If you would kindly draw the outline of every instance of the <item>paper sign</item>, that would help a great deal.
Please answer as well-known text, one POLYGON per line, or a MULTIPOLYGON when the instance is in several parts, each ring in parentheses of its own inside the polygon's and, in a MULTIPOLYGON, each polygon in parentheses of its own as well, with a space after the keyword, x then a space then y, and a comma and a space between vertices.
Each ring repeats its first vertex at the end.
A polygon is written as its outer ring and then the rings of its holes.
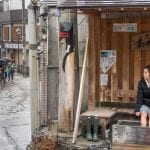
POLYGON ((137 23, 114 23, 113 26, 113 32, 137 32, 137 23))
POLYGON ((101 74, 100 77, 100 85, 107 85, 108 83, 108 74, 101 74))
POLYGON ((116 64, 116 50, 101 50, 100 55, 100 66, 103 73, 106 73, 111 67, 115 62, 116 64))

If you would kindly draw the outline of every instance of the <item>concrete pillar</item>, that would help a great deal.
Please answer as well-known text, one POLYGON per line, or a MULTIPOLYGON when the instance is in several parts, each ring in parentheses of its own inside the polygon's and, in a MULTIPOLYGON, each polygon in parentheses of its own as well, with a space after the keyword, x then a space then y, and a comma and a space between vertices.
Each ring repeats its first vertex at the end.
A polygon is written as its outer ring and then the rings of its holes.
POLYGON ((30 48, 29 52, 30 66, 30 71, 31 87, 30 86, 31 94, 31 129, 32 133, 37 129, 39 125, 39 121, 38 102, 38 90, 37 73, 37 48, 36 43, 37 45, 36 36, 36 16, 35 12, 34 7, 31 3, 30 6, 28 8, 28 20, 29 30, 28 28, 30 35, 29 42, 30 48))
POLYGON ((78 97, 79 83, 78 79, 79 79, 78 72, 79 74, 78 60, 77 35, 77 17, 76 10, 69 10, 66 9, 61 11, 59 19, 60 25, 60 32, 59 51, 59 97, 58 112, 59 130, 63 132, 73 131, 74 120, 76 108, 77 98, 78 97), (71 23, 73 26, 73 33, 72 37, 68 38, 64 38, 67 37, 68 35, 65 31, 61 31, 62 28, 66 28, 66 30, 71 23), (64 60, 64 56, 69 50, 69 44, 70 46, 70 50, 72 51, 66 58, 65 69, 65 73, 62 68, 62 64, 64 60), (73 40, 71 39, 69 38, 73 38, 73 40))

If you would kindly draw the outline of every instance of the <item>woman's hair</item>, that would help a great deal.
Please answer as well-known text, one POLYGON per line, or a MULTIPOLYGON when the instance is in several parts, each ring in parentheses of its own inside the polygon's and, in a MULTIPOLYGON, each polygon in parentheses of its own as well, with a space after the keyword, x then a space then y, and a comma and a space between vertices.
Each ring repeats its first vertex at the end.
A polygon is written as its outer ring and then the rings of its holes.
POLYGON ((143 68, 146 69, 147 69, 150 74, 150 65, 148 65, 143 68))

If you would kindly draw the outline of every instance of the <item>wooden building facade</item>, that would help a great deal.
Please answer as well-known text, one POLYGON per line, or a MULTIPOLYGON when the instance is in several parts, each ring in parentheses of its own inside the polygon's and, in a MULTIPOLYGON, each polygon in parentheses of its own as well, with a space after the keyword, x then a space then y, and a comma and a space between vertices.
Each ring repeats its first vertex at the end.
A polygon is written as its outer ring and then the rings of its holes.
MULTIPOLYGON (((111 12, 101 12, 93 10, 88 12, 89 20, 89 58, 89 76, 93 72, 92 80, 89 80, 89 86, 93 81, 96 88, 96 90, 90 94, 95 95, 95 100, 115 102, 130 103, 135 103, 136 99, 137 85, 143 74, 143 67, 150 64, 150 47, 143 45, 138 45, 139 39, 143 40, 143 43, 147 41, 146 35, 149 36, 149 29, 150 31, 149 24, 150 24, 148 12, 143 16, 140 15, 143 11, 141 10, 137 10, 132 12, 128 12, 128 10, 124 11, 111 12), (107 85, 101 85, 102 76, 101 76, 104 72, 100 65, 101 60, 100 53, 104 50, 116 50, 116 63, 114 63, 106 73, 108 76, 108 81, 107 85), (132 24, 136 25, 136 28, 134 32, 130 31, 116 31, 114 28, 115 25, 121 26, 130 25, 132 24), (135 12, 139 14, 139 16, 134 17, 135 12), (92 66, 90 68, 91 62, 93 62, 92 66), (121 17, 120 14, 124 14, 121 17)), ((92 90, 88 91, 92 92, 92 90)), ((88 100, 91 101, 93 100, 88 100)))
MULTIPOLYGON (((115 1, 87 0, 67 0, 61 1, 45 0, 40 3, 46 4, 50 7, 57 8, 62 11, 69 9, 70 14, 77 15, 79 10, 88 16, 88 31, 87 35, 89 36, 88 45, 88 63, 87 67, 88 81, 88 110, 94 110, 98 106, 100 102, 125 103, 134 104, 136 100, 137 85, 142 76, 144 66, 149 65, 150 63, 150 46, 149 42, 150 30, 150 2, 141 0, 127 1, 119 0, 115 1), (110 52, 113 57, 104 59, 110 52), (102 57, 102 51, 104 56, 102 57)), ((61 49, 63 42, 58 44, 59 35, 58 30, 54 31, 55 25, 60 28, 60 22, 57 22, 55 16, 51 16, 50 20, 52 20, 49 31, 51 34, 51 38, 49 38, 49 47, 48 88, 48 120, 58 119, 64 130, 67 130, 67 124, 73 126, 75 117, 77 98, 78 95, 74 96, 77 91, 79 86, 75 86, 73 82, 80 76, 75 76, 75 72, 72 76, 74 78, 72 83, 74 91, 64 92, 70 87, 66 83, 67 76, 63 72, 62 76, 62 62, 66 47, 61 49), (72 93, 72 97, 68 97, 65 95, 72 93), (69 103, 71 106, 69 109, 65 107, 69 103), (50 59, 53 58, 55 53, 55 59, 50 59), (63 93, 61 89, 64 89, 63 93), (58 52, 55 50, 58 49, 58 52)), ((59 20, 67 22, 68 19, 64 20, 59 16, 59 20)), ((77 30, 77 23, 72 23, 77 30)), ((75 63, 74 71, 77 71, 77 67, 75 63)), ((78 50, 75 46, 75 52, 78 50)), ((79 32, 77 36, 81 36, 79 32)), ((62 15, 58 13, 57 11, 57 15, 62 15)), ((66 14, 66 12, 61 13, 66 14)))
POLYGON ((110 125, 118 111, 108 110, 108 108, 102 108, 101 105, 108 102, 112 107, 127 104, 126 106, 132 105, 132 116, 134 115, 134 111, 133 107, 136 101, 137 89, 138 81, 142 78, 144 65, 150 65, 150 2, 147 0, 131 0, 127 1, 119 0, 112 1, 106 0, 107 1, 95 0, 65 0, 61 1, 53 0, 44 0, 39 4, 47 4, 47 6, 51 8, 48 13, 48 49, 47 53, 48 57, 47 78, 47 102, 42 109, 47 116, 47 125, 55 120, 58 120, 58 132, 69 132, 74 130, 73 139, 77 136, 77 132, 79 123, 86 116, 97 116, 99 118, 99 124, 101 127, 102 132, 102 137, 106 138, 106 127, 110 125), (84 31, 78 31, 79 27, 78 28, 77 16, 84 13, 87 17, 88 32, 85 34, 85 40, 81 42, 82 44, 82 51, 87 50, 87 60, 86 65, 80 66, 80 62, 84 62, 83 54, 79 49, 79 44, 78 37, 82 35, 84 31), (80 95, 80 88, 82 88, 82 95, 84 89, 86 92, 86 102, 88 106, 87 112, 83 111, 81 106, 77 104, 81 99, 85 99, 85 97, 80 95), (82 87, 82 74, 80 79, 80 71, 85 69, 87 77, 84 78, 86 83, 82 87), (88 37, 88 41, 86 41, 86 37, 88 37), (79 113, 84 112, 83 115, 79 113))
MULTIPOLYGON (((150 33, 149 34, 150 27, 149 29, 150 20, 149 22, 150 12, 150 5, 149 1, 133 0, 135 1, 124 1, 120 0, 114 1, 103 1, 97 0, 93 1, 87 0, 83 1, 79 0, 66 0, 58 3, 58 8, 66 8, 79 9, 83 11, 88 16, 89 34, 88 60, 89 89, 89 98, 88 102, 89 110, 93 110, 93 109, 99 101, 117 102, 126 103, 135 103, 136 99, 137 87, 138 82, 141 78, 143 74, 143 67, 150 64, 150 48, 148 44, 150 33), (101 56, 103 50, 115 50, 116 62, 106 71, 101 65, 102 61, 101 56), (105 74, 108 81, 106 85, 102 85, 102 81, 105 74)), ((103 62, 107 69, 108 62, 106 59, 106 64, 103 62)))

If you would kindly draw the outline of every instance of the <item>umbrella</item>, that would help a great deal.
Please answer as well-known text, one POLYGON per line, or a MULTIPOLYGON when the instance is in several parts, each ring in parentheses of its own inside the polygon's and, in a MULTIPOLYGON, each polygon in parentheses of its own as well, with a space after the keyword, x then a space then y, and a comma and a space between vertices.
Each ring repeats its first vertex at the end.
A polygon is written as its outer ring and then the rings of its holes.
POLYGON ((7 61, 14 61, 9 57, 3 57, 2 59, 6 60, 7 61))
POLYGON ((0 60, 1 61, 5 61, 7 60, 1 59, 0 60))
POLYGON ((7 60, 3 59, 0 59, 0 63, 2 66, 2 64, 6 65, 7 64, 7 60))
POLYGON ((6 62, 8 60, 2 59, 0 59, 0 62, 6 62))

